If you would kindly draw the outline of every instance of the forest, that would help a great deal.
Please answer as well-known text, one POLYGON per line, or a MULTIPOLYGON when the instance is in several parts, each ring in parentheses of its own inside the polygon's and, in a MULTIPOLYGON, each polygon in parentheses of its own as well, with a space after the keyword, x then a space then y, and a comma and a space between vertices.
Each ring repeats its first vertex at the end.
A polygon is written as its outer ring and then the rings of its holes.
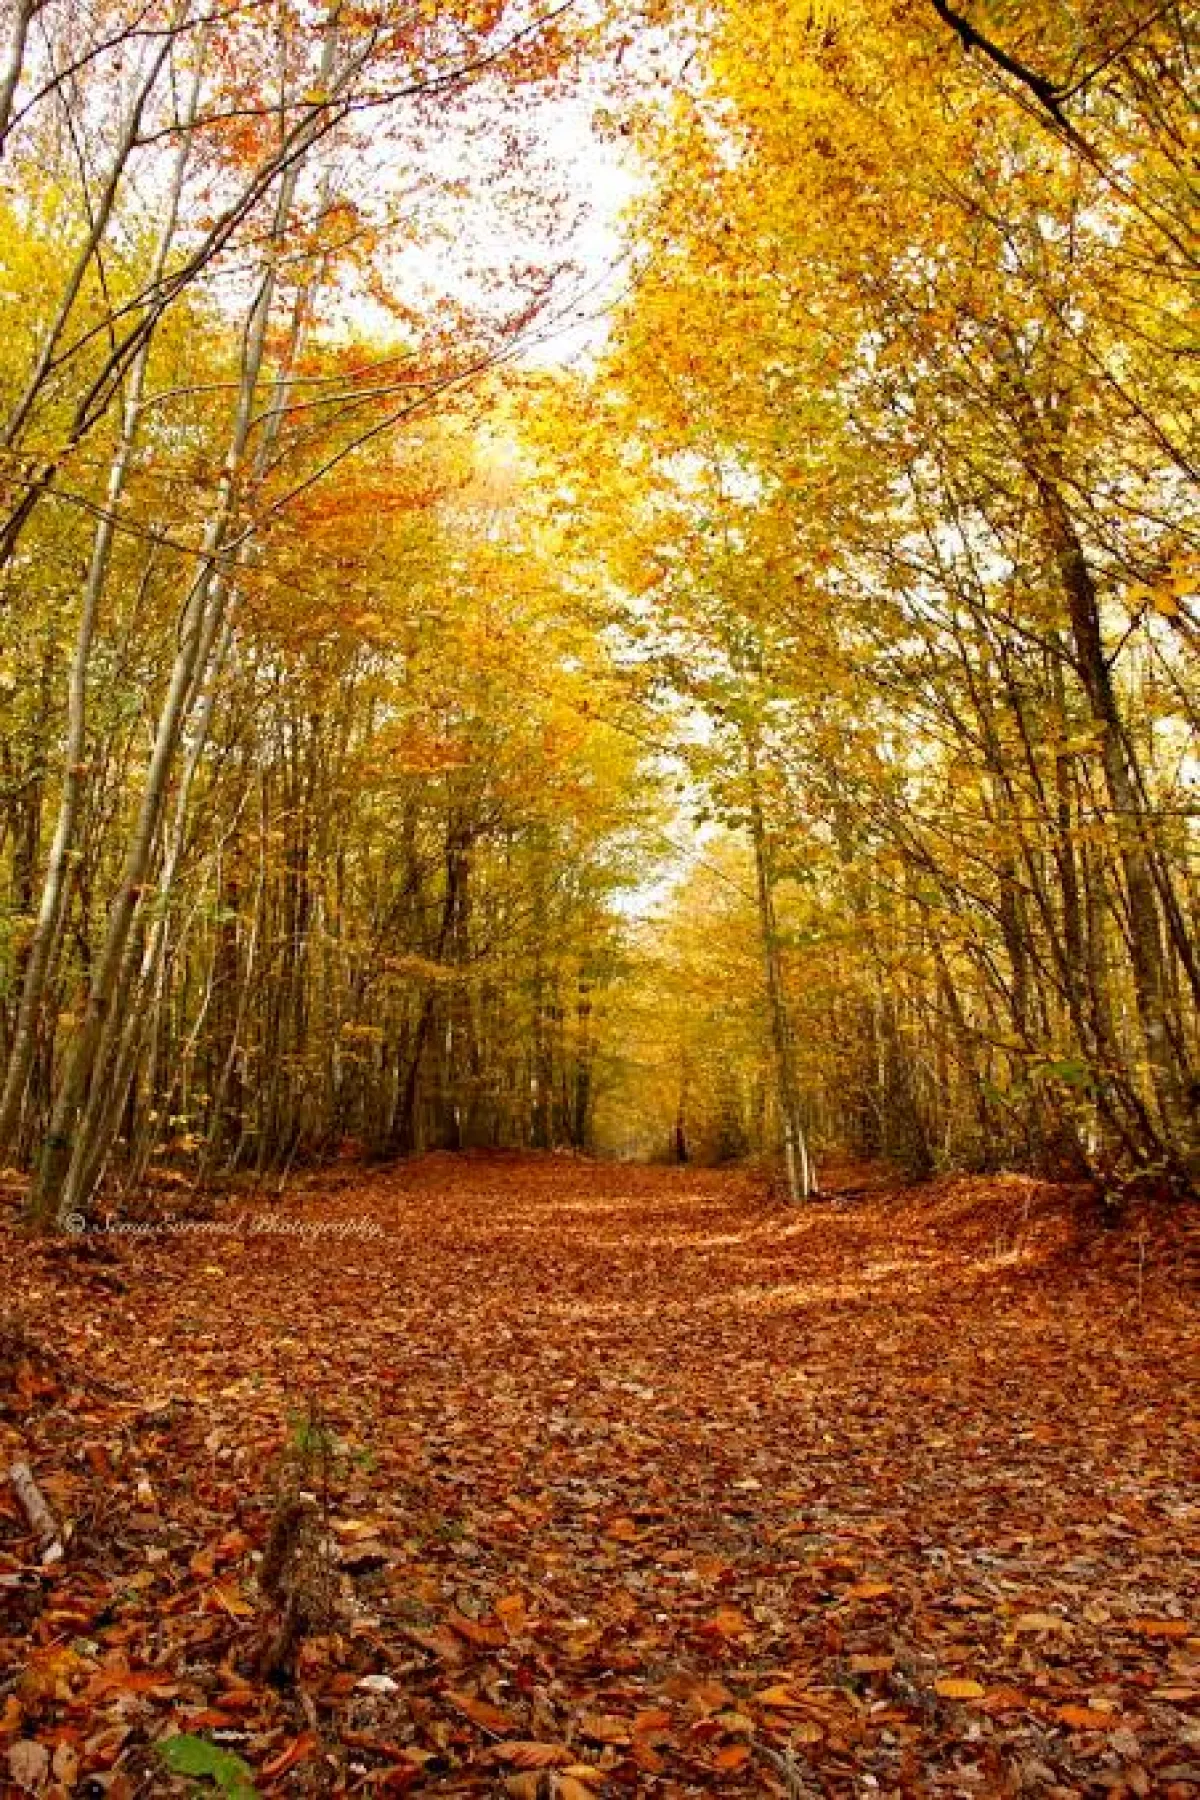
POLYGON ((1067 11, 1047 39, 1043 7, 1019 8, 1000 45, 939 7, 729 8, 708 19, 567 8, 547 21, 504 5, 368 11, 111 12, 17 5, 4 92, 3 932, 3 1159, 34 1174, 36 1216, 83 1214, 106 1186, 133 1189, 157 1161, 200 1176, 287 1170, 353 1143, 370 1156, 452 1146, 556 1146, 712 1157, 785 1156, 797 1197, 819 1182, 813 1139, 888 1156, 911 1173, 1006 1166, 1191 1188, 1199 1165, 1195 835, 1195 119, 1187 9, 1067 11), (614 284, 587 251, 561 156, 582 119, 637 167, 614 284), (606 328, 573 355, 569 328, 591 306, 606 328))
POLYGON ((1196 1526, 1187 1488, 1200 1159, 1200 363, 1200 40, 1191 0, 2 0, 0 90, 0 1754, 15 1796, 324 1793, 931 1795, 1200 1796, 1200 1626, 1175 1558, 1196 1526))

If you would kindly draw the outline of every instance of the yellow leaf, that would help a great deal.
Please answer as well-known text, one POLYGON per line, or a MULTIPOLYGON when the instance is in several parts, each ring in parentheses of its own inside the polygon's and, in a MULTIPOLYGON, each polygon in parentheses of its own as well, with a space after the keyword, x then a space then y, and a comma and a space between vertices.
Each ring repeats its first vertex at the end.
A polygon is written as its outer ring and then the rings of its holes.
POLYGON ((985 1689, 978 1681, 968 1678, 951 1678, 939 1679, 935 1684, 935 1691, 942 1698, 961 1701, 979 1699, 984 1696, 985 1689))
POLYGON ((779 1684, 762 1691, 753 1697, 756 1704, 782 1710, 803 1707, 806 1703, 805 1697, 788 1685, 779 1684))

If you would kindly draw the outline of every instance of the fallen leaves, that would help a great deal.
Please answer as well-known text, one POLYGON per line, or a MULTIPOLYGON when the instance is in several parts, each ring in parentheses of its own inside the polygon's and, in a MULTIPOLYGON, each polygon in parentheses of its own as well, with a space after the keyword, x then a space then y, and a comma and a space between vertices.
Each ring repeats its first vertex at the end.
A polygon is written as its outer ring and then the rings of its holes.
POLYGON ((719 1750, 713 1760, 717 1769, 727 1772, 739 1769, 749 1762, 751 1755, 750 1747, 745 1744, 733 1744, 719 1750))
POLYGON ((187 1239, 129 1257, 125 1288, 78 1312, 69 1268, 36 1274, 40 1334, 66 1347, 52 1393, 21 1401, 19 1448, 71 1528, 65 1568, 30 1574, 28 1524, 0 1504, 0 1582, 25 1621, 0 1644, 18 1677, 0 1712, 0 1765, 17 1795, 137 1770, 166 1732, 199 1735, 244 1761, 267 1793, 328 1781, 335 1791, 614 1800, 619 1793, 787 1795, 790 1769, 835 1800, 871 1791, 952 1791, 967 1769, 978 1793, 996 1792, 996 1766, 1034 1766, 1027 1792, 1079 1789, 1074 1759, 1137 1794, 1185 1784, 1196 1755, 1182 1735, 1200 1696, 1200 1653, 1180 1548, 1191 1516, 1174 1468, 1188 1428, 1178 1378, 1179 1318, 1120 1330, 1106 1266, 1082 1283, 1068 1264, 991 1286, 976 1278, 961 1187, 945 1222, 928 1194, 777 1218, 742 1177, 599 1168, 569 1160, 434 1159, 354 1184, 345 1202, 387 1228, 378 1246, 356 1246, 353 1278, 313 1260, 301 1242, 248 1243, 219 1292, 190 1288, 187 1239), (302 1647, 299 1689, 276 1691, 251 1675, 257 1572, 294 1397, 317 1392, 335 1440, 327 1528, 339 1617, 302 1647), (886 1245, 895 1284, 856 1288, 856 1272, 886 1245))
POLYGON ((467 1643, 477 1648, 490 1649, 499 1648, 507 1642, 508 1632, 502 1623, 470 1618, 455 1609, 449 1614, 448 1621, 450 1629, 467 1643))
POLYGON ((579 1731, 584 1737, 597 1743, 613 1745, 630 1743, 631 1734, 629 1723, 621 1716, 584 1713, 579 1716, 577 1723, 579 1731))
POLYGON ((19 1740, 10 1747, 8 1754, 9 1775, 17 1787, 32 1792, 38 1791, 48 1778, 51 1765, 50 1753, 42 1744, 31 1740, 19 1740))
POLYGON ((450 1704, 483 1731, 494 1736, 503 1737, 518 1729, 516 1721, 498 1707, 483 1699, 448 1689, 445 1696, 450 1704))
POLYGON ((753 1630, 751 1623, 737 1606, 727 1605, 720 1608, 709 1622, 710 1628, 722 1638, 737 1639, 750 1635, 753 1630))
POLYGON ((293 1742, 264 1763, 261 1772, 263 1779, 270 1781, 277 1780, 294 1768, 312 1757, 319 1750, 319 1737, 310 1730, 299 1735, 293 1742))
POLYGON ((1029 1612, 1020 1615, 1013 1621, 1013 1630, 1016 1635, 1055 1633, 1070 1633, 1071 1627, 1068 1621, 1056 1615, 1042 1612, 1029 1612))
POLYGON ((491 1753, 493 1759, 526 1770, 570 1766, 576 1759, 570 1748, 564 1745, 524 1741, 513 1741, 495 1747, 491 1753))
POLYGON ((1092 1730, 1111 1728, 1112 1720, 1107 1713, 1085 1706, 1067 1704, 1055 1708, 1054 1715, 1059 1721, 1073 1728, 1092 1730))
POLYGON ((596 1800, 595 1773, 588 1770, 585 1775, 569 1769, 551 1773, 548 1783, 545 1774, 531 1773, 509 1777, 505 1784, 505 1791, 520 1800, 555 1800, 596 1800))

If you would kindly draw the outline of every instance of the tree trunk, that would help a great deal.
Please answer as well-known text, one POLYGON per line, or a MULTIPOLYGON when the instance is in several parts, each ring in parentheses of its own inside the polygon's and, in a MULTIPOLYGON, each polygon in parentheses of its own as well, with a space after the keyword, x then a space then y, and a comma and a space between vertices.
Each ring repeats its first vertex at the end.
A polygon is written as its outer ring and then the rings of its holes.
POLYGON ((776 1097, 782 1133, 789 1198, 794 1205, 810 1197, 815 1190, 814 1172, 802 1123, 795 1073, 792 1040, 783 985, 777 921, 775 911, 773 870, 761 799, 757 745, 751 732, 745 733, 745 742, 751 838, 754 856, 758 910, 776 1078, 776 1097))

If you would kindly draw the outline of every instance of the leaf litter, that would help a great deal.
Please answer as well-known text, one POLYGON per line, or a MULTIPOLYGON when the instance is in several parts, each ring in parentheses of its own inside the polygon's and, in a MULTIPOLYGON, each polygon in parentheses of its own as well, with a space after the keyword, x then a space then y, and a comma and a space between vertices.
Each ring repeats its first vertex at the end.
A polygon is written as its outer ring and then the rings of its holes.
POLYGON ((847 1169, 840 1183, 853 1196, 792 1212, 770 1205, 747 1173, 598 1166, 572 1157, 435 1156, 396 1169, 299 1182, 280 1213, 298 1223, 372 1220, 374 1239, 300 1233, 121 1235, 32 1244, 13 1231, 0 1235, 6 1290, 15 1298, 0 1330, 5 1467, 23 1461, 63 1527, 66 1555, 50 1567, 9 1489, 0 1494, 0 1766, 10 1792, 109 1799, 198 1791, 171 1768, 209 1770, 207 1792, 560 1796, 808 1795, 1200 1796, 1194 1213, 1152 1214, 1104 1232, 1078 1192, 1017 1178, 951 1178, 909 1191, 847 1169), (309 1594, 274 1660, 263 1656, 264 1615, 277 1635, 281 1608, 309 1594), (324 1600, 285 1570, 317 1556, 324 1600), (212 1748, 160 1747, 180 1734, 212 1748))

